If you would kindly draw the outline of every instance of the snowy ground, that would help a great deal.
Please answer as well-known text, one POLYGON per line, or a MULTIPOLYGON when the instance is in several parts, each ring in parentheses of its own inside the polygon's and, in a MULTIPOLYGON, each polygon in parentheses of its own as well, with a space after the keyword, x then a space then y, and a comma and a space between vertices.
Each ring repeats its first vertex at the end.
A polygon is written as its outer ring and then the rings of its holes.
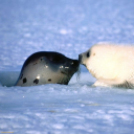
POLYGON ((117 43, 130 44, 134 44, 134 4, 133 0, 57 0, 1 0, 0 3, 0 84, 1 82, 0 91, 0 133, 33 134, 134 134, 134 90, 129 89, 107 88, 103 88, 99 87, 95 88, 90 87, 95 80, 84 67, 81 66, 81 75, 77 80, 77 74, 72 78, 68 86, 54 84, 31 87, 13 87, 21 69, 23 63, 28 56, 37 51, 57 51, 63 53, 68 57, 78 59, 78 54, 85 51, 95 43, 101 41, 107 41, 117 43))

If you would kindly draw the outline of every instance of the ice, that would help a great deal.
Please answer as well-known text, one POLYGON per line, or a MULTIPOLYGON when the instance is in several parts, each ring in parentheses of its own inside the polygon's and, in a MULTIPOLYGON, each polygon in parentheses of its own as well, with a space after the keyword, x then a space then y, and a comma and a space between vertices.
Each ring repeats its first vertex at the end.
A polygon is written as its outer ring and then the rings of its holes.
POLYGON ((55 51, 60 52, 73 59, 77 59, 79 54, 85 51, 95 43, 104 41, 109 42, 126 44, 130 44, 134 45, 134 4, 133 0, 93 0, 50 0, 46 1, 42 0, 39 1, 35 0, 2 0, 0 6, 0 133, 32 134, 114 134, 130 134, 134 133, 134 90, 132 89, 92 87, 92 85, 95 81, 84 66, 80 66, 81 70, 80 76, 76 73, 72 78, 68 86, 64 85, 52 84, 28 87, 15 87, 14 85, 19 75, 22 66, 27 57, 33 53, 39 51, 55 51))

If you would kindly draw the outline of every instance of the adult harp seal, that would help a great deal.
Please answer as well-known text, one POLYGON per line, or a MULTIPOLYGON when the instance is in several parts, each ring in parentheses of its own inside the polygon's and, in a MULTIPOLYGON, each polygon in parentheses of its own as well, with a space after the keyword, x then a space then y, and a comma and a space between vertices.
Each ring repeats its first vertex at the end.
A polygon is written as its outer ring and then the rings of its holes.
POLYGON ((66 57, 62 54, 57 52, 53 52, 41 51, 42 52, 37 52, 28 57, 23 66, 19 77, 15 85, 16 86, 30 86, 46 84, 52 83, 63 84, 67 85, 69 82, 69 81, 75 72, 78 71, 79 67, 79 61, 77 60, 70 59, 66 57))

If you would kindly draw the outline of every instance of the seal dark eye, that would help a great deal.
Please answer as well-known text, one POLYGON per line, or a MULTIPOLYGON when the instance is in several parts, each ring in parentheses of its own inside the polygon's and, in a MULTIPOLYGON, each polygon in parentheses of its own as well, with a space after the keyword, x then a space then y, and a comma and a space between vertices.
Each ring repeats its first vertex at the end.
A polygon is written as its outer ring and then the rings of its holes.
POLYGON ((91 56, 90 55, 90 51, 88 52, 87 53, 87 57, 91 56))

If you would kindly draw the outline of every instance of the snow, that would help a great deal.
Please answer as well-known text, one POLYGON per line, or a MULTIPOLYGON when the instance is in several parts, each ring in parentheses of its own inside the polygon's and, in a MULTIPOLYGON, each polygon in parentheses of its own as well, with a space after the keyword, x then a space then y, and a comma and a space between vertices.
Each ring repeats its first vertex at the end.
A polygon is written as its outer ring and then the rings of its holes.
POLYGON ((130 134, 134 133, 134 89, 104 88, 100 87, 94 88, 91 86, 95 80, 89 73, 85 67, 81 65, 81 75, 75 74, 71 80, 68 86, 64 85, 52 84, 29 87, 15 87, 13 86, 18 77, 22 66, 26 58, 33 53, 39 51, 55 51, 60 52, 71 58, 77 59, 79 54, 85 51, 95 43, 106 41, 116 43, 130 44, 134 45, 134 5, 133 0, 95 0, 51 0, 47 1, 41 0, 40 1, 34 0, 2 0, 0 6, 0 84, 0 133, 33 134, 103 134, 130 134))

